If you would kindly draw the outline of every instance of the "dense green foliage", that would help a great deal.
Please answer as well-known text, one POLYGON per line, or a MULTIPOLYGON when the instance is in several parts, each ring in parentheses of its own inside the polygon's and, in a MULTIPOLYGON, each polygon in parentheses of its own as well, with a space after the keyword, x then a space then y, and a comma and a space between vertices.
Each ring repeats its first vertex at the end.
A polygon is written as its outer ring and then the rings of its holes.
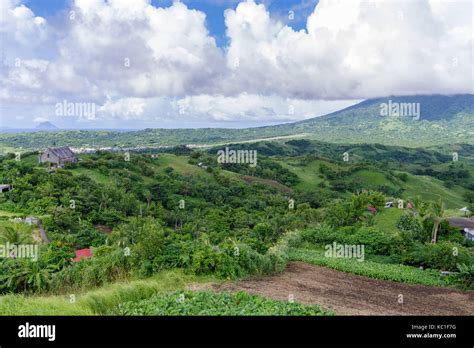
MULTIPOLYGON (((466 159, 454 164, 444 150, 418 150, 371 145, 355 146, 348 163, 342 160, 340 151, 348 152, 350 147, 294 139, 286 143, 261 143, 255 145, 260 154, 257 167, 216 163, 215 150, 193 151, 185 146, 170 150, 174 154, 162 153, 158 158, 134 152, 128 162, 121 153, 103 152, 80 156, 80 162, 52 172, 37 163, 35 154, 23 157, 21 161, 5 157, 0 163, 0 177, 3 183, 13 184, 15 190, 0 194, 0 208, 7 216, 38 216, 52 243, 44 243, 31 239, 32 234, 38 235, 37 227, 20 231, 22 224, 0 221, 0 238, 5 241, 37 243, 40 249, 38 260, 4 258, 0 262, 0 293, 61 293, 106 285, 111 282, 137 277, 144 278, 169 269, 182 269, 188 274, 234 279, 255 275, 267 275, 284 270, 288 257, 288 248, 297 246, 322 247, 335 243, 364 246, 367 256, 384 261, 395 274, 400 264, 430 269, 457 272, 460 266, 472 267, 472 245, 463 239, 458 230, 448 225, 443 202, 417 198, 412 188, 426 182, 431 195, 436 188, 443 195, 452 190, 451 206, 464 203, 461 193, 470 194, 469 180, 473 167, 468 155, 472 155, 472 147, 462 147, 466 159), (413 208, 383 208, 387 200, 398 201, 401 195, 410 200, 413 208), (72 262, 75 250, 90 247, 94 257, 78 262, 72 262), (434 175, 419 176, 414 173, 431 162, 434 175), (444 192, 443 183, 454 177, 455 187, 444 192), (407 158, 413 162, 402 169, 400 163, 407 158), (368 207, 376 208, 377 214, 369 213, 368 207), (430 243, 434 235, 437 244, 430 243)), ((399 275, 403 279, 413 279, 406 275, 399 275)), ((249 145, 239 145, 243 150, 249 145)), ((394 274, 389 279, 399 279, 394 274)))

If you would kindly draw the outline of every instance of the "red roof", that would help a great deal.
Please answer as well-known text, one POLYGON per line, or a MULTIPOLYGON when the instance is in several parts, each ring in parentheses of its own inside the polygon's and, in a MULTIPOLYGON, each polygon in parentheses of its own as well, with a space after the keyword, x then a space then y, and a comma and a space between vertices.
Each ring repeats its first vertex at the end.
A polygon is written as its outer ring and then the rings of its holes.
POLYGON ((92 250, 89 248, 85 249, 76 250, 75 253, 76 257, 72 260, 75 262, 77 262, 79 261, 83 258, 87 258, 92 257, 92 250))
POLYGON ((377 209, 371 205, 369 205, 367 209, 368 211, 372 213, 376 213, 377 211, 377 209))

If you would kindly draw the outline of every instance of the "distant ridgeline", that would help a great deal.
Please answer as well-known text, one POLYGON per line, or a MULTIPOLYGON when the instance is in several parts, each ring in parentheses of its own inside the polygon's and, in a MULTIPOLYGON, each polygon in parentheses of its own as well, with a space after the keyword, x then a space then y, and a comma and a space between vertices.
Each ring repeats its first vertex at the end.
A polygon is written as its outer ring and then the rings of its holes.
POLYGON ((398 145, 410 147, 420 147, 447 144, 474 144, 474 94, 447 96, 438 95, 428 96, 388 97, 365 100, 358 104, 331 114, 299 122, 274 126, 240 129, 205 128, 195 129, 149 129, 128 132, 114 131, 54 131, 12 134, 8 133, 0 133, 0 150, 15 148, 38 149, 52 146, 90 147, 111 146, 129 147, 146 145, 153 146, 170 146, 182 144, 222 144, 232 142, 261 140, 276 137, 280 140, 286 141, 296 138, 304 138, 339 143, 377 143, 387 145, 398 145))

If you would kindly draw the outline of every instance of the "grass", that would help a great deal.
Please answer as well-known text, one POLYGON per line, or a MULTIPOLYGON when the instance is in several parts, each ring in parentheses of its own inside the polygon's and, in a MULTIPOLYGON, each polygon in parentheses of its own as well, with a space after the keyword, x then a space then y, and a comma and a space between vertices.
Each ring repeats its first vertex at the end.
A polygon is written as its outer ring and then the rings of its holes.
POLYGON ((174 170, 183 175, 196 175, 208 177, 212 177, 212 174, 209 173, 196 165, 188 164, 189 158, 188 156, 177 156, 173 154, 161 154, 157 161, 159 165, 159 171, 163 171, 167 167, 172 167, 174 170))
POLYGON ((449 282, 440 276, 439 272, 435 270, 424 270, 414 267, 402 265, 385 263, 381 263, 365 260, 361 262, 355 259, 333 258, 325 257, 324 251, 304 249, 293 249, 289 249, 289 258, 294 261, 300 261, 326 267, 347 273, 351 273, 376 279, 415 284, 419 284, 431 286, 448 286, 449 282))
POLYGON ((21 295, 8 295, 0 296, 0 315, 31 315, 36 316, 43 315, 47 316, 64 315, 102 315, 109 314, 111 308, 118 308, 118 304, 131 301, 136 302, 150 297, 158 293, 165 293, 174 291, 178 288, 183 288, 188 284, 196 282, 208 282, 214 279, 207 277, 198 277, 185 274, 178 270, 174 270, 160 273, 150 278, 142 280, 134 280, 127 282, 119 282, 91 291, 60 295, 29 296, 21 295), (76 300, 74 304, 70 302, 70 295, 74 295, 76 300))
POLYGON ((306 316, 333 315, 333 311, 326 311, 315 305, 304 305, 294 302, 272 300, 242 292, 233 293, 223 292, 218 293, 210 291, 199 291, 195 292, 187 291, 177 291, 173 293, 164 295, 155 295, 147 299, 136 302, 129 302, 121 304, 119 312, 124 315, 158 315, 162 316, 173 315, 204 316, 251 316, 274 315, 293 315, 306 316))
POLYGON ((291 158, 283 158, 285 159, 276 160, 278 163, 295 174, 299 177, 300 181, 295 187, 302 190, 307 190, 316 188, 323 180, 319 175, 319 167, 321 163, 328 163, 318 160, 313 161, 304 166, 297 165, 298 160, 295 160, 291 158))
POLYGON ((385 233, 394 234, 400 233, 396 226, 396 223, 401 216, 404 215, 405 210, 396 208, 387 208, 389 209, 384 209, 375 215, 374 220, 374 226, 385 233))
POLYGON ((9 212, 7 211, 0 210, 0 218, 4 217, 7 218, 17 217, 22 215, 23 214, 9 212))
POLYGON ((362 185, 373 186, 380 186, 385 184, 391 186, 393 186, 390 182, 386 177, 385 174, 374 170, 370 170, 364 169, 356 172, 355 172, 348 177, 352 179, 353 179, 357 178, 361 180, 362 184, 362 185))
MULTIPOLYGON (((462 196, 465 190, 461 187, 457 186, 448 189, 443 185, 442 181, 432 177, 426 176, 418 176, 407 173, 408 177, 408 181, 397 183, 403 188, 402 199, 412 199, 419 196, 426 200, 437 200, 441 197, 447 208, 454 209, 466 206, 466 203, 462 196)), ((298 160, 291 158, 280 158, 274 160, 298 176, 300 181, 296 186, 297 189, 306 190, 310 190, 315 188, 324 180, 320 177, 319 168, 322 163, 331 167, 335 166, 329 162, 319 160, 315 160, 303 166, 298 165, 298 160)), ((384 173, 376 170, 362 169, 352 174, 346 178, 347 180, 356 179, 361 180, 361 186, 376 186, 387 185, 394 188, 394 183, 387 179, 384 173)))
POLYGON ((85 175, 89 177, 95 181, 96 182, 102 184, 111 182, 109 177, 105 175, 100 173, 96 170, 80 167, 77 168, 69 170, 74 174, 79 175, 85 175))
POLYGON ((443 185, 441 181, 435 178, 427 176, 420 176, 408 175, 408 181, 402 184, 404 188, 403 197, 406 198, 413 198, 417 196, 423 197, 424 201, 430 200, 437 201, 440 197, 447 208, 458 209, 467 206, 462 196, 464 190, 457 186, 448 189, 443 185))

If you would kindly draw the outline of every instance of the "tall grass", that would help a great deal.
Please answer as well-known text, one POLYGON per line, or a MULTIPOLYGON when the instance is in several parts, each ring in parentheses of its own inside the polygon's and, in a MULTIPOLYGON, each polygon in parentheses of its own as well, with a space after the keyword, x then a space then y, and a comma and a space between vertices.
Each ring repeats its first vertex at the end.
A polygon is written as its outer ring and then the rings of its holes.
POLYGON ((40 315, 50 316, 59 315, 104 315, 110 313, 114 314, 114 309, 118 309, 118 304, 131 301, 139 301, 150 297, 158 293, 164 293, 173 291, 179 288, 183 288, 188 284, 194 282, 204 282, 211 281, 213 278, 205 277, 198 277, 184 274, 183 271, 175 270, 162 272, 148 279, 114 283, 92 291, 87 292, 83 291, 64 295, 43 296, 6 295, 0 297, 0 315, 31 315, 35 316, 40 315), (71 295, 75 296, 75 303, 70 303, 71 295))

